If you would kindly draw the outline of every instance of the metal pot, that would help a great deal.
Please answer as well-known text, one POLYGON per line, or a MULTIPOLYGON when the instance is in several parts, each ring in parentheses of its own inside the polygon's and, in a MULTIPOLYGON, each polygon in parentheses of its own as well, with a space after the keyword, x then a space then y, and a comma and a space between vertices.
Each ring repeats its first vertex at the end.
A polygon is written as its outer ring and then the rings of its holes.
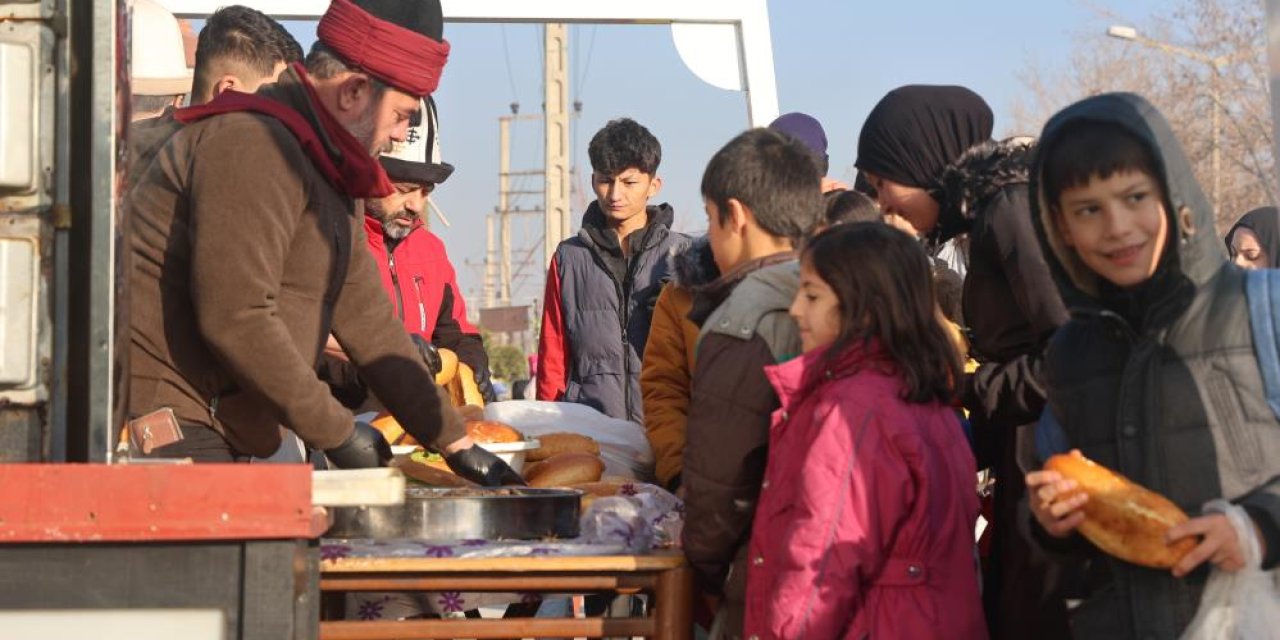
POLYGON ((575 490, 516 487, 497 489, 453 489, 426 487, 409 487, 403 505, 371 507, 339 507, 333 509, 334 523, 325 536, 332 538, 404 538, 429 540, 573 538, 579 536, 580 492, 575 490))

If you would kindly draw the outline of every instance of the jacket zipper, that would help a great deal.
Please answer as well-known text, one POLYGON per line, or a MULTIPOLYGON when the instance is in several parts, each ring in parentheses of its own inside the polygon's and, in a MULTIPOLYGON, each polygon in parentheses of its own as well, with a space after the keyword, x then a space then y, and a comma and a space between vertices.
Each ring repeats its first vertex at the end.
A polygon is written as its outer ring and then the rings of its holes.
POLYGON ((422 276, 412 276, 417 299, 417 303, 419 315, 420 327, 420 332, 425 332, 427 321, 426 313, 421 290, 421 284, 423 280, 422 276))
POLYGON ((402 293, 400 288, 395 259, 391 250, 387 250, 387 255, 390 274, 396 301, 396 313, 398 318, 402 321, 404 320, 404 305, 402 293))

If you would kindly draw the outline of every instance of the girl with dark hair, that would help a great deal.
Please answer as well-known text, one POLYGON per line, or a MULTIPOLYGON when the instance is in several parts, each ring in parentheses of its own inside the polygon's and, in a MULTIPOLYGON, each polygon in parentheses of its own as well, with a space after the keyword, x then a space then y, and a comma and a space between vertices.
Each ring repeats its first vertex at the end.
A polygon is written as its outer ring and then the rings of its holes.
POLYGON ((1031 430, 1044 408, 1045 396, 1041 370, 1047 340, 1068 317, 1035 236, 1030 213, 1029 162, 1032 146, 1026 138, 992 142, 993 113, 982 97, 964 87, 911 85, 892 90, 873 109, 860 131, 855 166, 866 176, 886 217, 905 220, 934 248, 965 234, 968 242, 961 304, 972 356, 980 366, 965 378, 959 394, 971 420, 978 460, 982 467, 991 469, 996 479, 989 555, 985 561, 984 597, 993 638, 1054 640, 1068 637, 1066 610, 1058 569, 1017 532, 1018 504, 1025 491, 1021 474, 1034 464, 1031 430))
POLYGON ((750 540, 745 637, 774 638, 900 637, 965 639, 986 637, 972 537, 980 506, 974 489, 975 460, 950 403, 961 374, 960 359, 941 324, 928 256, 910 237, 881 223, 850 223, 830 228, 810 241, 801 257, 800 286, 790 310, 799 327, 804 354, 764 370, 782 402, 771 427, 767 466, 750 540))

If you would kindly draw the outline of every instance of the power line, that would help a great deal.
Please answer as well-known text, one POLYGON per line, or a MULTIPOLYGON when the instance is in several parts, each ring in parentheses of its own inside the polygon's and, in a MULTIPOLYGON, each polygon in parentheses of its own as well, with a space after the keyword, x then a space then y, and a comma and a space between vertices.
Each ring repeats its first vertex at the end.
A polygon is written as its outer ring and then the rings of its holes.
POLYGON ((508 46, 505 24, 501 26, 502 41, 504 54, 504 60, 513 102, 515 104, 519 104, 519 98, 512 68, 508 46))

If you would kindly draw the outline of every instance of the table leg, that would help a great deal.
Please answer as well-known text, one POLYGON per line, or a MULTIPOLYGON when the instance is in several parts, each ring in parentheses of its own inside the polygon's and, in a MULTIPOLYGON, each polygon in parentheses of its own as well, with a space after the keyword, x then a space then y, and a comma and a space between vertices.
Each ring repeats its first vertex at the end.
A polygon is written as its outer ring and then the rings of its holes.
POLYGON ((692 608, 693 600, 692 571, 687 567, 665 570, 659 574, 654 596, 654 611, 656 630, 656 638, 660 640, 690 640, 692 636, 692 608))

